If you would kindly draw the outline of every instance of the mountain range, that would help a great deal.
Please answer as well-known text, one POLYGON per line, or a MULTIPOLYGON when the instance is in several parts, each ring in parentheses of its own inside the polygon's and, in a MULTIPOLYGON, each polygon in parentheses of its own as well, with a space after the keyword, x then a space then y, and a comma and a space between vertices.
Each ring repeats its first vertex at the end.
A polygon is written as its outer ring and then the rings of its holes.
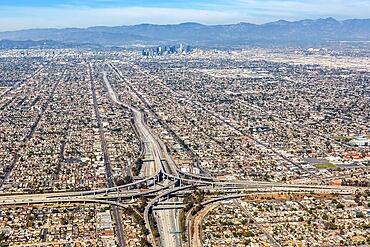
POLYGON ((57 41, 47 40, 41 40, 37 41, 31 40, 0 40, 0 49, 50 49, 71 48, 103 48, 99 45, 95 45, 86 43, 66 43, 57 41))
POLYGON ((248 23, 243 23, 223 25, 205 25, 193 22, 170 25, 164 25, 144 24, 128 26, 118 26, 114 27, 100 26, 85 28, 65 28, 61 29, 51 28, 14 31, 0 32, 0 40, 25 41, 23 40, 42 41, 46 40, 63 43, 85 44, 88 43, 93 45, 106 46, 120 46, 157 44, 181 42, 189 44, 204 46, 243 45, 303 44, 308 43, 320 43, 332 41, 370 41, 370 19, 352 19, 340 21, 333 18, 326 18, 314 20, 309 19, 297 21, 289 21, 281 20, 260 25, 248 23))

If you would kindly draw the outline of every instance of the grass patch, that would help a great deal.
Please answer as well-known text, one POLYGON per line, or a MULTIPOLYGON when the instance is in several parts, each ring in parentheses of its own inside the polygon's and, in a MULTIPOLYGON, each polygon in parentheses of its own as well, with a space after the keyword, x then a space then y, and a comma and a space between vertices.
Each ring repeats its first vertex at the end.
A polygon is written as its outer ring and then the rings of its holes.
POLYGON ((337 167, 333 164, 329 163, 317 163, 319 164, 314 164, 314 166, 318 169, 331 169, 337 167))
POLYGON ((352 140, 353 138, 354 137, 339 136, 334 138, 336 139, 335 140, 337 141, 348 142, 352 140))

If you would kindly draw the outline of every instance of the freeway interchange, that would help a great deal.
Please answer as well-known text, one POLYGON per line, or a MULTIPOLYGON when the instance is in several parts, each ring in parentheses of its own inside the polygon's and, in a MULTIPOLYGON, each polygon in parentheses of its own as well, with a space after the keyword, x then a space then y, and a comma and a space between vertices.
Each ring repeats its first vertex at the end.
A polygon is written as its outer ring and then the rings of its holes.
MULTIPOLYGON (((98 203, 112 205, 116 235, 118 239, 118 246, 126 246, 118 209, 132 205, 131 200, 135 198, 145 197, 150 198, 144 210, 144 216, 149 242, 154 246, 180 246, 181 242, 179 222, 179 212, 182 207, 172 206, 181 203, 181 197, 192 192, 197 189, 209 190, 214 192, 221 191, 228 194, 228 196, 220 196, 214 201, 227 200, 234 197, 241 197, 246 193, 304 192, 322 193, 352 194, 365 189, 361 187, 330 186, 322 185, 310 185, 275 183, 234 180, 221 180, 207 176, 186 173, 178 169, 167 150, 164 144, 147 125, 144 111, 121 101, 109 81, 106 71, 102 71, 105 87, 112 103, 130 110, 133 122, 143 145, 143 157, 144 165, 140 173, 140 179, 130 183, 118 186, 114 185, 110 164, 109 155, 105 141, 104 133, 97 108, 94 79, 92 75, 90 63, 89 72, 96 114, 99 124, 100 137, 106 170, 107 187, 103 189, 77 192, 65 192, 38 194, 23 194, 19 195, 9 194, 3 194, 0 198, 0 205, 24 205, 67 202, 74 203, 98 203), (159 229, 159 239, 153 232, 153 220, 155 220, 159 229), (145 184, 146 190, 138 188, 145 184), (163 202, 170 206, 160 206, 163 202)), ((148 104, 142 96, 111 62, 108 67, 130 88, 132 92, 144 105, 148 104)))

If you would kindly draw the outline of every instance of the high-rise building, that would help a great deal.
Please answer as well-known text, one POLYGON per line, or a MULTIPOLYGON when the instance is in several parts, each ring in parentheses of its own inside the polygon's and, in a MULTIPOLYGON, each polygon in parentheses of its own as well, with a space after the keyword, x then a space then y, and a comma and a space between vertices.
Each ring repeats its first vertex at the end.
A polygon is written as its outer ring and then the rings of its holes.
POLYGON ((159 56, 171 54, 177 54, 188 53, 192 51, 192 47, 189 45, 184 46, 183 44, 178 44, 180 45, 164 46, 159 46, 150 48, 146 48, 142 49, 142 56, 159 56))

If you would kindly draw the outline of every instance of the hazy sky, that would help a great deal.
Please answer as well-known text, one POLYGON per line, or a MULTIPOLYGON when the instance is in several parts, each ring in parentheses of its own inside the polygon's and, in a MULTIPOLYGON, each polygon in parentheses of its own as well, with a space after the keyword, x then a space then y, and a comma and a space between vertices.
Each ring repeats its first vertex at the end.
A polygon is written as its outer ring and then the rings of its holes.
POLYGON ((174 0, 170 1, 156 0, 41 0, 0 0, 0 30, 14 30, 28 28, 51 27, 81 27, 101 25, 126 25, 142 23, 154 23, 161 24, 187 22, 198 22, 206 24, 218 24, 244 22, 263 23, 280 19, 290 20, 323 18, 331 16, 338 19, 359 18, 369 18, 370 0, 204 0, 200 1, 190 0, 174 0))

